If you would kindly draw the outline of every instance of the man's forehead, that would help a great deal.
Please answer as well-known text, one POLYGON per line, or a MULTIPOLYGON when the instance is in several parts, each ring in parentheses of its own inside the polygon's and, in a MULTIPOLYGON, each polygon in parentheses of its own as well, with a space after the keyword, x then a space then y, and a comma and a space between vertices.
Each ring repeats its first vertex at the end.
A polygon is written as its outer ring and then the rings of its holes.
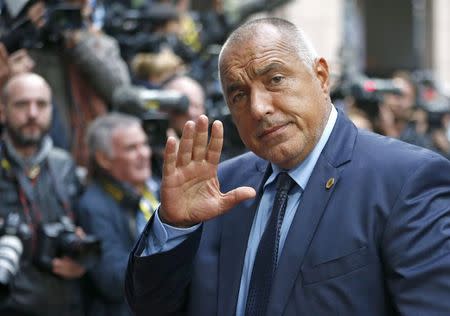
POLYGON ((40 77, 33 74, 22 74, 24 75, 19 75, 15 77, 13 77, 9 83, 9 89, 11 92, 14 88, 16 90, 18 89, 23 90, 24 88, 28 88, 30 87, 42 89, 50 92, 50 88, 46 82, 40 77))
POLYGON ((8 92, 9 98, 20 98, 37 97, 41 98, 50 99, 51 97, 51 91, 49 87, 43 82, 32 82, 32 83, 24 81, 17 81, 19 82, 12 83, 10 87, 8 92))

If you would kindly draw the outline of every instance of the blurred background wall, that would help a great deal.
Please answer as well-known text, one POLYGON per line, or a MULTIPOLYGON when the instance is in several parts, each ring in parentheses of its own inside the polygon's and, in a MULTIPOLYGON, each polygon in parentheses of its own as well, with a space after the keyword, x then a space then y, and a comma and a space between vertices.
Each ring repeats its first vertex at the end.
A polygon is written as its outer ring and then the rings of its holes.
POLYGON ((328 58, 332 66, 333 73, 361 71, 371 76, 386 77, 396 70, 401 69, 413 71, 418 70, 428 70, 432 72, 436 81, 441 85, 446 94, 450 95, 450 1, 446 0, 303 0, 290 1, 269 14, 284 17, 305 29, 310 35, 319 53, 328 58))

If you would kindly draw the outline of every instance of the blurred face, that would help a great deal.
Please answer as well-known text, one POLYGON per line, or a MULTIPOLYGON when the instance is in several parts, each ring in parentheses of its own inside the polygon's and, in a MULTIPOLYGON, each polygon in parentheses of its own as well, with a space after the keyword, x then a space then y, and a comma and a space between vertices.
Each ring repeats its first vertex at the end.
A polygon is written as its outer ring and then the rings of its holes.
POLYGON ((259 156, 274 163, 283 168, 289 169, 302 162, 312 150, 320 138, 329 115, 331 107, 329 97, 328 65, 324 59, 318 59, 312 69, 308 68, 293 50, 290 42, 283 39, 279 32, 272 26, 265 25, 261 27, 249 37, 237 43, 230 43, 223 52, 220 66, 222 86, 227 103, 242 140, 247 147, 259 156))
POLYGON ((136 124, 125 128, 117 128, 112 133, 112 157, 107 157, 102 166, 115 178, 120 181, 126 182, 138 188, 144 185, 147 179, 151 176, 150 163, 151 152, 146 135, 140 125, 136 124))
POLYGON ((167 86, 167 89, 174 90, 179 92, 186 96, 189 100, 189 107, 187 113, 182 113, 174 112, 170 114, 170 124, 175 130, 180 136, 185 124, 188 120, 195 120, 201 115, 205 113, 205 101, 204 94, 200 86, 188 80, 181 79, 167 86))
POLYGON ((402 93, 401 95, 388 94, 384 96, 384 102, 392 111, 396 119, 407 120, 411 119, 412 112, 415 102, 415 94, 414 87, 409 83, 405 80, 401 78, 396 78, 392 80, 396 86, 399 87, 402 93))
POLYGON ((49 88, 43 79, 38 76, 29 74, 14 77, 8 86, 8 95, 4 109, 4 120, 6 131, 14 145, 19 148, 28 147, 34 147, 38 146, 48 131, 50 126, 52 109, 51 102, 51 93, 49 88))

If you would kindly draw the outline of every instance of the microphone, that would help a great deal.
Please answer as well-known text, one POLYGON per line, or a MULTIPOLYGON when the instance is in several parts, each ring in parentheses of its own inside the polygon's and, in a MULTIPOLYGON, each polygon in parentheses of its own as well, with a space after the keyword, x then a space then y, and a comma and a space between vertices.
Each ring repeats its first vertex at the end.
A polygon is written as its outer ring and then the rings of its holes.
POLYGON ((124 85, 116 89, 113 94, 112 101, 112 108, 118 111, 141 117, 142 116, 149 112, 162 111, 175 111, 183 113, 187 112, 189 105, 189 100, 185 95, 173 90, 164 90, 148 89, 136 86, 124 85))

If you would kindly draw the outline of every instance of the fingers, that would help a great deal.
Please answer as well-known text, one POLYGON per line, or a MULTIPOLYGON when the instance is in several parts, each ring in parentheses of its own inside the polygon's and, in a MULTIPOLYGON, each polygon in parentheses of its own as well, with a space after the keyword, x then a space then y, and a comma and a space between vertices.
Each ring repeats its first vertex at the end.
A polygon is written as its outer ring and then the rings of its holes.
POLYGON ((176 145, 177 141, 172 137, 169 136, 164 154, 164 166, 163 170, 164 174, 169 175, 173 173, 177 167, 187 166, 192 161, 200 161, 205 160, 212 164, 219 164, 223 141, 223 124, 219 121, 215 121, 212 126, 211 138, 208 144, 208 119, 205 115, 201 115, 196 122, 189 121, 185 124, 182 135, 177 149, 176 145))
POLYGON ((31 71, 34 67, 35 66, 34 62, 31 58, 26 49, 21 49, 10 55, 9 63, 10 63, 11 76, 16 75, 22 73, 31 71))
POLYGON ((193 148, 192 156, 192 160, 199 161, 205 159, 206 153, 206 149, 208 138, 208 119, 205 115, 201 115, 197 120, 195 127, 195 134, 193 148))
POLYGON ((0 62, 6 64, 7 64, 8 58, 8 54, 5 47, 3 43, 0 42, 0 62))
POLYGON ((163 177, 164 176, 168 176, 172 175, 175 171, 177 158, 176 151, 177 144, 176 143, 176 139, 172 137, 167 138, 166 146, 164 152, 163 177))
POLYGON ((67 257, 62 257, 64 258, 54 258, 52 261, 52 272, 55 274, 68 279, 78 278, 82 276, 85 272, 85 268, 73 260, 67 257))
POLYGON ((176 166, 184 166, 188 164, 191 160, 195 134, 195 123, 189 120, 185 125, 183 129, 182 137, 179 144, 177 157, 176 166))
POLYGON ((9 57, 5 46, 0 42, 0 83, 3 84, 8 79, 10 72, 8 60, 9 60, 9 57))
POLYGON ((43 26, 45 23, 44 15, 45 13, 45 4, 42 2, 38 2, 31 6, 27 13, 28 18, 29 18, 34 25, 39 28, 43 26))
POLYGON ((211 136, 210 141, 208 145, 208 149, 206 155, 206 159, 209 163, 214 164, 218 164, 220 161, 221 152, 223 143, 223 126, 221 122, 219 121, 214 121, 214 122, 211 129, 211 136))
POLYGON ((235 189, 230 191, 223 195, 221 203, 221 213, 223 213, 227 210, 233 207, 239 203, 243 201, 248 199, 253 198, 256 196, 256 191, 251 187, 239 187, 235 189))

